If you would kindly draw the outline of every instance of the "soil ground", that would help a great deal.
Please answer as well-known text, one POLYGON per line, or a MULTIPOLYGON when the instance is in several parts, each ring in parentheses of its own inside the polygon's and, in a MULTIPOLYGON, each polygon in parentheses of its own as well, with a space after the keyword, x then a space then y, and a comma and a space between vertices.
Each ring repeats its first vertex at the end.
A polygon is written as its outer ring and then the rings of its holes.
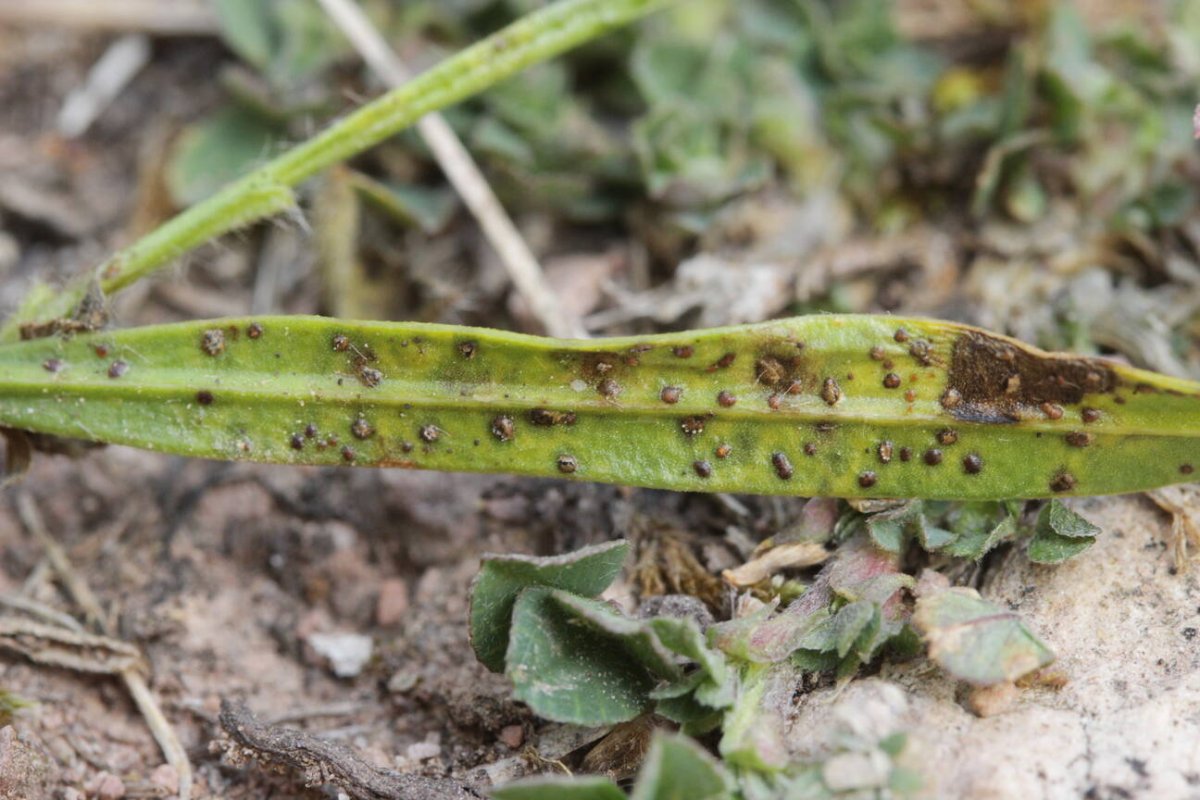
MULTIPOLYGON (((488 782, 561 761, 575 767, 596 736, 547 726, 510 699, 507 683, 475 662, 466 639, 467 588, 483 552, 557 553, 617 536, 681 543, 711 575, 743 558, 729 525, 754 542, 778 530, 798 510, 798 499, 718 498, 502 477, 266 467, 189 461, 110 446, 75 457, 41 456, 21 484, 0 494, 0 592, 79 615, 47 564, 45 550, 21 517, 19 495, 32 502, 107 616, 114 635, 142 653, 149 684, 195 766, 197 798, 318 798, 339 796, 326 783, 306 788, 303 775, 229 761, 218 719, 222 699, 242 699, 262 721, 295 727, 350 747, 372 764, 487 789, 488 782), (370 637, 371 655, 342 678, 317 646, 325 633, 370 637)), ((1101 544, 1065 568, 1034 568, 1014 549, 991 562, 983 593, 1019 611, 1059 654, 1065 687, 1034 687, 1002 699, 975 697, 922 663, 892 666, 842 692, 828 687, 797 695, 789 722, 797 756, 819 754, 829 715, 887 729, 920 728, 910 759, 930 779, 930 797, 1199 798, 1200 777, 1200 582, 1173 567, 1170 518, 1143 498, 1091 500, 1079 507, 1105 529, 1101 544)), ((207 77, 225 54, 210 38, 161 40, 148 70, 129 86, 83 140, 67 142, 53 133, 56 110, 109 40, 105 37, 34 29, 0 30, 0 304, 11 309, 36 277, 61 278, 90 266, 164 213, 154 167, 178 126, 215 107, 219 94, 207 77)), ((0 650, 0 688, 33 704, 15 713, 12 732, 0 736, 0 798, 172 797, 176 780, 120 679, 42 665, 0 650)), ((121 325, 179 319, 250 308, 262 239, 270 230, 247 233, 180 266, 168 279, 128 293, 114 309, 121 325)), ((953 305, 961 269, 930 256, 924 268, 896 267, 891 288, 898 306, 918 312, 953 305)), ((278 310, 309 313, 320 308, 316 281, 300 275, 278 310)), ((897 263, 947 244, 933 232, 918 242, 889 246, 897 263)), ((577 256, 593 268, 623 242, 592 243, 577 256)))

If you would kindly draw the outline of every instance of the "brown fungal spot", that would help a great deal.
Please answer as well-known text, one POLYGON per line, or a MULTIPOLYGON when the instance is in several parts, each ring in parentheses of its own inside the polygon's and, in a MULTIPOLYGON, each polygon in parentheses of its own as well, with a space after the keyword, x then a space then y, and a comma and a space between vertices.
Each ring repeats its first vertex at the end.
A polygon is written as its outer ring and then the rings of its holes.
POLYGON ((881 462, 887 464, 892 460, 894 450, 894 446, 891 441, 885 440, 878 445, 877 452, 878 457, 881 462))
POLYGON ((1099 409, 1091 407, 1084 407, 1081 411, 1081 419, 1086 424, 1091 424, 1100 420, 1102 416, 1102 413, 1099 409))
POLYGON ((333 336, 331 341, 332 349, 336 352, 345 352, 350 348, 351 344, 349 339, 345 334, 338 333, 333 336))
POLYGON ((672 348, 672 352, 675 357, 682 358, 691 358, 694 353, 694 348, 689 345, 684 345, 680 346, 676 346, 672 348))
POLYGON ((1082 448, 1090 445, 1093 440, 1093 435, 1089 433, 1081 431, 1071 431, 1064 438, 1070 446, 1082 448))
POLYGON ((823 401, 828 405, 832 406, 839 402, 842 396, 842 392, 839 385, 835 379, 831 377, 826 377, 823 383, 820 395, 823 401))
POLYGON ((943 445, 951 445, 957 442, 958 438, 957 430, 946 428, 940 431, 936 434, 936 438, 939 443, 943 445))
POLYGON ((340 452, 344 462, 352 462, 355 460, 356 456, 354 449, 349 446, 343 446, 340 452))
POLYGON ((817 432, 823 434, 828 434, 834 432, 837 428, 837 424, 829 421, 818 422, 814 427, 817 432))
POLYGON ((502 442, 510 441, 514 435, 514 421, 510 416, 504 415, 499 415, 492 420, 491 425, 491 432, 496 439, 502 442))
POLYGON ((898 328, 895 332, 893 337, 896 342, 903 343, 909 340, 910 336, 906 329, 902 328, 898 328))
POLYGON ((767 405, 772 410, 778 410, 781 406, 781 399, 780 395, 776 393, 773 393, 767 397, 767 405))
POLYGON ((364 440, 372 436, 376 430, 363 416, 358 416, 351 425, 351 432, 356 439, 364 440))
POLYGON ((473 341, 466 341, 458 343, 457 349, 462 358, 471 359, 476 355, 477 349, 477 343, 473 341))
POLYGON ((47 358, 42 365, 44 370, 53 374, 56 374, 64 368, 65 364, 62 359, 56 358, 47 358))
POLYGON ((441 431, 437 426, 432 424, 425 424, 419 428, 419 436, 424 442, 432 444, 440 439, 441 431))
POLYGON ((934 448, 930 448, 924 452, 923 459, 926 464, 930 466, 936 466, 942 463, 943 458, 943 454, 941 450, 934 448))
POLYGON ((263 334, 264 330, 263 326, 256 321, 249 324, 246 331, 248 338, 255 340, 260 339, 263 334))
POLYGON ((774 357, 768 356, 758 360, 755 367, 756 373, 756 380, 765 385, 774 386, 782 382, 786 378, 787 373, 783 364, 780 360, 774 357))
POLYGON ((1060 420, 1064 414, 1063 406, 1047 402, 1043 402, 1040 407, 1043 414, 1050 420, 1060 420))
POLYGON ((303 437, 299 434, 293 434, 290 438, 289 443, 291 448, 298 451, 303 449, 305 442, 303 437))
POLYGON ((712 466, 708 461, 702 460, 693 461, 693 469, 698 476, 702 478, 709 478, 712 474, 712 466))
POLYGON ((684 417, 680 422, 681 429, 686 436, 694 436, 703 433, 708 417, 699 415, 684 417))
POLYGON ((958 392, 959 403, 947 404, 943 395, 943 405, 961 419, 977 422, 1013 422, 1023 418, 1029 409, 1043 409, 1044 404, 1062 406, 1079 404, 1088 393, 1113 392, 1118 380, 1110 366, 1097 359, 1046 354, 992 334, 971 330, 963 333, 957 338, 952 349, 947 392, 958 392))
POLYGON ((573 456, 568 454, 560 454, 557 458, 556 464, 559 472, 565 474, 570 474, 576 472, 578 465, 577 459, 573 456))
POLYGON ((357 374, 360 381, 363 385, 372 388, 378 386, 381 382, 383 378, 383 373, 379 370, 371 367, 361 366, 358 370, 357 374))
POLYGON ((804 454, 811 457, 816 455, 817 451, 817 446, 813 442, 809 442, 804 444, 803 449, 804 454))
POLYGON ((879 345, 875 345, 870 350, 868 356, 875 361, 882 361, 885 356, 885 351, 883 347, 879 345))
POLYGON ((902 447, 899 452, 899 457, 902 462, 907 462, 911 461, 913 454, 913 450, 909 447, 902 447))
POLYGON ((910 346, 909 352, 922 366, 929 366, 933 364, 932 349, 931 344, 925 340, 914 340, 910 346))
POLYGON ((958 408, 962 403, 962 395, 959 390, 952 388, 948 388, 943 394, 941 398, 941 404, 945 409, 950 410, 958 408))
POLYGON ((867 470, 858 475, 858 483, 861 488, 873 488, 877 482, 877 476, 875 472, 867 470))
POLYGON ((732 446, 726 443, 725 443, 718 446, 715 450, 715 455, 717 458, 724 459, 728 457, 732 452, 732 446))
POLYGON ((786 480, 791 478, 794 474, 794 470, 790 461, 784 453, 780 452, 776 452, 771 455, 771 460, 777 475, 781 479, 786 480))
POLYGON ((682 388, 673 386, 667 386, 662 389, 660 393, 660 399, 667 404, 675 404, 679 402, 682 394, 682 388))
POLYGON ((217 356, 224 352, 226 344, 224 331, 220 329, 207 329, 202 333, 200 346, 203 352, 210 356, 217 356))
POLYGON ((201 390, 196 393, 196 400, 198 404, 206 406, 211 405, 215 399, 213 393, 207 390, 201 390))
POLYGON ((736 353, 732 352, 726 352, 721 358, 716 361, 710 369, 724 369, 730 367, 734 362, 736 358, 736 353))
POLYGON ((305 426, 304 432, 304 436, 311 439, 317 436, 318 430, 315 424, 310 423, 305 426))
POLYGON ((1049 487, 1052 491, 1057 493, 1068 492, 1074 489, 1077 485, 1077 479, 1069 472, 1063 471, 1056 474, 1049 483, 1049 487))
POLYGON ((729 390, 721 390, 717 396, 717 401, 720 406, 726 408, 734 406, 738 400, 729 390))
POLYGON ((977 474, 981 472, 983 466, 983 462, 979 454, 971 453, 962 458, 962 463, 964 471, 968 474, 977 474))
POLYGON ((611 378, 605 378, 598 383, 597 390, 601 396, 609 399, 613 399, 620 395, 622 388, 616 380, 611 378))
POLYGON ((1179 466, 1179 472, 1184 475, 1191 475, 1194 471, 1194 466, 1189 463, 1185 463, 1179 466))
POLYGON ((916 392, 911 389, 907 389, 904 394, 904 398, 907 403, 914 403, 916 399, 916 392))
POLYGON ((123 360, 117 360, 112 362, 108 368, 107 372, 108 378, 116 379, 125 375, 129 369, 129 364, 123 360))
POLYGON ((884 377, 882 383, 885 388, 892 389, 900 388, 901 383, 901 377, 895 373, 887 373, 884 377))
POLYGON ((550 410, 542 408, 536 408, 529 411, 529 418, 532 424, 540 426, 573 425, 577 420, 575 412, 565 412, 550 410))

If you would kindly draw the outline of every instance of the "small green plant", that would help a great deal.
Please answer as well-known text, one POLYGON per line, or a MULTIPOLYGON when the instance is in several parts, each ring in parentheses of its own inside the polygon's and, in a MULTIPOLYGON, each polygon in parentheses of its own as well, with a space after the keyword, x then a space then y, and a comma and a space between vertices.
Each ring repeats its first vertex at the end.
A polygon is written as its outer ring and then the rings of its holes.
MULTIPOLYGON (((840 548, 800 598, 780 610, 773 601, 750 615, 704 628, 686 615, 632 618, 596 597, 618 576, 629 547, 621 540, 554 557, 495 556, 485 559, 471 592, 471 641, 479 661, 510 678, 516 695, 541 717, 556 721, 589 726, 621 723, 652 713, 694 736, 717 732, 723 768, 694 753, 695 769, 672 774, 666 794, 658 761, 663 747, 681 747, 677 740, 658 738, 631 797, 838 797, 840 789, 823 764, 794 763, 787 756, 780 708, 805 673, 833 672, 843 681, 885 651, 910 656, 921 638, 928 643, 930 658, 953 677, 981 687, 1011 682, 1051 663, 1054 654, 1012 613, 999 609, 970 589, 954 588, 931 572, 919 584, 899 570, 900 556, 875 546, 860 527, 840 548), (704 784, 679 793, 693 776, 703 776, 704 784)), ((847 749, 873 753, 885 765, 874 784, 855 788, 904 796, 920 786, 916 776, 896 760, 903 751, 903 735, 875 742, 846 739, 847 749)), ((598 779, 541 779, 497 791, 499 800, 536 800, 554 789, 564 797, 623 797, 614 784, 598 779)), ((1050 503, 1050 526, 1079 525, 1078 519, 1058 502, 1050 503)))

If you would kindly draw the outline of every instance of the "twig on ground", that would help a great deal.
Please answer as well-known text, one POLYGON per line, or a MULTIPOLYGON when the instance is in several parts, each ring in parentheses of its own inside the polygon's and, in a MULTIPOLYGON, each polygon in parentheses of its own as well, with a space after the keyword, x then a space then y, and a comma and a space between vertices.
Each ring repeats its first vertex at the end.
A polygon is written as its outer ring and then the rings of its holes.
POLYGON ((63 549, 49 532, 33 499, 26 491, 16 492, 15 499, 18 515, 26 529, 36 538, 46 552, 46 556, 68 593, 81 608, 86 622, 102 632, 108 632, 109 626, 98 600, 84 580, 76 573, 63 549))
MULTIPOLYGON (((452 185, 479 222, 484 233, 504 263, 516 289, 551 336, 580 338, 586 335, 579 321, 568 317, 546 280, 539 264, 467 150, 441 114, 431 113, 421 118, 415 125, 452 185)), ((392 89, 404 83, 410 78, 407 69, 358 6, 350 0, 319 0, 326 12, 348 38, 372 70, 392 89)))
MULTIPOLYGON (((118 673, 143 717, 169 765, 175 770, 178 777, 178 800, 190 800, 193 781, 193 771, 185 749, 160 708, 137 666, 122 668, 118 673)), ((111 636, 112 632, 98 601, 91 589, 73 568, 65 552, 49 533, 32 498, 25 491, 16 494, 17 511, 24 525, 46 550, 47 557, 73 600, 82 608, 86 619, 91 620, 102 633, 111 636)))
POLYGON ((151 50, 149 38, 143 34, 126 34, 113 41, 89 71, 84 83, 70 92, 64 101, 57 119, 57 126, 60 133, 69 139, 82 136, 95 121, 150 60, 151 50))
POLYGON ((61 0, 0 0, 0 23, 54 26, 88 30, 141 31, 158 35, 199 35, 215 33, 219 30, 218 20, 209 2, 202 0, 173 0, 169 3, 158 0, 61 0))
POLYGON ((252 758, 299 774, 308 786, 332 783, 357 800, 477 800, 484 796, 463 785, 447 780, 395 772, 369 764, 347 747, 298 730, 270 726, 258 721, 242 703, 223 700, 220 715, 220 724, 234 746, 227 747, 226 755, 234 761, 252 758))
POLYGON ((263 716, 262 723, 269 725, 277 725, 285 723, 293 723, 319 717, 329 717, 352 716, 364 711, 377 707, 378 703, 353 700, 291 709, 274 714, 263 716))
POLYGON ((53 608, 30 598, 17 594, 0 594, 0 605, 19 611, 47 622, 77 633, 84 633, 84 628, 75 618, 66 613, 53 608))
POLYGON ((1197 487, 1191 485, 1163 487, 1146 493, 1147 497, 1161 509, 1172 516, 1172 530, 1168 541, 1173 552, 1175 567, 1180 571, 1186 571, 1190 565, 1188 550, 1189 545, 1200 548, 1200 514, 1194 509, 1198 493, 1197 487))
POLYGON ((144 663, 138 648, 112 638, 67 630, 56 625, 49 625, 19 618, 0 616, 0 648, 21 654, 35 663, 95 674, 121 674, 128 670, 139 669, 144 663))

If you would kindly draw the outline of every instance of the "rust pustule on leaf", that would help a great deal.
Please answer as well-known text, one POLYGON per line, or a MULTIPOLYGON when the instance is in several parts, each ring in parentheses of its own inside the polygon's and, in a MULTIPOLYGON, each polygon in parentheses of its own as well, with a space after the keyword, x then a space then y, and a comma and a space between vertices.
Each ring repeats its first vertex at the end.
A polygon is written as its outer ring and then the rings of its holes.
POLYGON ((224 332, 219 329, 210 329, 203 332, 201 339, 200 347, 206 354, 214 357, 224 352, 226 345, 224 332))
POLYGON ((1111 367, 1100 359, 1043 354, 1009 340, 979 331, 967 331, 960 336, 953 346, 946 393, 943 397, 943 406, 957 418, 977 422, 1014 422, 1026 416, 1033 408, 1044 414, 1044 407, 1079 404, 1086 395, 1111 392, 1116 388, 1117 378, 1111 367))
POLYGON ((794 473, 792 465, 790 461, 784 453, 778 452, 774 452, 771 457, 772 463, 779 478, 785 480, 790 479, 794 473))
POLYGON ((757 383, 771 388, 778 392, 794 394, 800 392, 803 381, 803 359, 794 348, 789 351, 777 350, 773 349, 762 354, 756 361, 754 367, 754 379, 757 383))
POLYGON ((821 399, 828 405, 832 406, 837 404, 842 398, 842 391, 837 381, 831 377, 826 377, 823 383, 821 391, 821 399))
POLYGON ((566 412, 550 410, 542 408, 534 408, 529 413, 529 419, 532 424, 540 426, 569 425, 574 425, 577 419, 575 412, 566 412))
POLYGON ((514 423, 512 417, 505 415, 499 415, 492 420, 491 427, 492 435, 501 442, 506 442, 511 440, 514 435, 514 423))

